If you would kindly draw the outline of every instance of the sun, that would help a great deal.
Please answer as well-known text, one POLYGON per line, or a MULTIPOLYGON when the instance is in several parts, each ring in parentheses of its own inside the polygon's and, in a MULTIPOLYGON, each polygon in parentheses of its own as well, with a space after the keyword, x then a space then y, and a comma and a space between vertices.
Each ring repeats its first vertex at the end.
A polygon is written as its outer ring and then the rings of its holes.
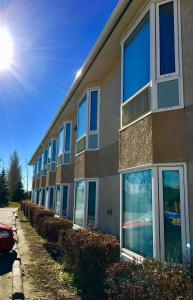
POLYGON ((13 47, 14 49, 12 38, 9 32, 6 28, 2 27, 1 29, 0 27, 0 71, 5 70, 10 68, 13 62, 13 47))

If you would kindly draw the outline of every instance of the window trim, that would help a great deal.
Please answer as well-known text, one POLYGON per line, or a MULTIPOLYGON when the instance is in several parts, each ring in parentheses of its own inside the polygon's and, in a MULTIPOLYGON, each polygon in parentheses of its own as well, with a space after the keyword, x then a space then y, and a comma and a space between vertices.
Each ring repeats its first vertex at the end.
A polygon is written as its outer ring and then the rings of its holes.
POLYGON ((119 171, 120 173, 120 248, 121 254, 124 258, 132 260, 135 259, 138 261, 142 261, 145 258, 127 249, 122 247, 123 243, 123 233, 122 229, 123 215, 123 175, 127 173, 132 173, 150 169, 152 169, 152 214, 153 234, 153 238, 154 244, 153 246, 154 258, 163 259, 163 248, 160 243, 163 243, 163 231, 164 229, 161 223, 160 218, 161 209, 160 208, 160 200, 159 198, 160 190, 159 188, 161 183, 159 180, 159 170, 173 170, 178 169, 182 170, 183 186, 183 190, 184 196, 182 200, 181 207, 182 209, 181 214, 185 214, 181 216, 181 221, 183 218, 184 225, 182 236, 182 260, 185 262, 190 261, 190 248, 186 245, 190 245, 189 217, 188 198, 188 193, 187 170, 187 166, 186 162, 177 162, 175 163, 170 163, 150 164, 127 169, 119 171))
MULTIPOLYGON (((59 136, 58 141, 59 141, 60 141, 60 132, 63 128, 63 149, 61 154, 57 153, 57 158, 61 157, 62 155, 61 163, 57 164, 57 168, 58 167, 62 165, 67 165, 71 164, 71 159, 72 143, 72 120, 68 120, 64 121, 62 125, 59 128, 59 136), (70 147, 69 151, 65 151, 66 137, 66 124, 70 124, 70 147), (64 160, 64 154, 70 154, 70 159, 68 163, 65 163, 64 160)), ((58 142, 58 150, 59 148, 59 142, 58 142)))

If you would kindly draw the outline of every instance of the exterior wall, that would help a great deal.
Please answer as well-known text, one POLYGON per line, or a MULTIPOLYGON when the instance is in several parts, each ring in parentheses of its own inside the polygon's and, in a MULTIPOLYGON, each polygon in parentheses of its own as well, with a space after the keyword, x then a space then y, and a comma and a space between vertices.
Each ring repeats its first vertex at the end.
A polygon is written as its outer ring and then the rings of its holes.
POLYGON ((36 184, 36 180, 32 180, 32 190, 35 189, 36 184))
POLYGON ((183 76, 184 98, 185 106, 188 106, 193 104, 193 83, 192 85, 193 79, 193 48, 189 38, 193 36, 193 21, 192 17, 193 13, 193 4, 192 0, 182 0, 180 1, 181 9, 181 28, 182 50, 182 64, 183 76))
POLYGON ((46 176, 41 176, 40 179, 40 187, 45 187, 46 185, 46 176))
POLYGON ((186 116, 184 108, 177 110, 173 110, 156 113, 152 114, 153 142, 153 163, 176 162, 180 162, 187 161, 187 134, 186 119, 185 121, 186 116))
POLYGON ((46 186, 54 186, 56 181, 56 172, 48 172, 46 178, 46 186))
POLYGON ((100 178, 99 183, 99 200, 98 205, 99 209, 98 216, 98 227, 103 231, 109 233, 111 233, 119 237, 120 231, 120 204, 119 198, 120 192, 120 184, 119 175, 113 175, 115 176, 111 176, 100 178))
POLYGON ((63 165, 65 164, 58 166, 56 169, 56 184, 65 183, 71 183, 73 180, 73 168, 74 168, 73 164, 63 165))
POLYGON ((36 183, 35 188, 38 189, 40 188, 40 179, 36 179, 36 183))
POLYGON ((119 169, 122 170, 143 165, 149 164, 153 162, 153 147, 152 124, 152 114, 146 117, 127 127, 120 132, 119 149, 119 169))

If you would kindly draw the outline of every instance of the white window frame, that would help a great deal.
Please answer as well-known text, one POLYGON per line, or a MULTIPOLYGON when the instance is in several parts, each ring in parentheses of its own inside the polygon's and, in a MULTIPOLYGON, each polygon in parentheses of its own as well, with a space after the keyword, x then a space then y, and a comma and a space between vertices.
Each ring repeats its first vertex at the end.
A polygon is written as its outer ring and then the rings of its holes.
POLYGON ((180 178, 181 200, 180 209, 181 207, 181 227, 182 249, 182 259, 184 263, 190 262, 190 250, 188 246, 190 244, 188 204, 187 174, 187 168, 186 163, 169 163, 167 164, 150 164, 146 166, 141 166, 134 168, 126 169, 120 173, 120 246, 121 254, 125 260, 132 259, 130 260, 136 259, 141 262, 144 258, 143 257, 127 249, 123 248, 123 232, 122 228, 123 218, 123 174, 128 173, 132 173, 147 170, 152 170, 152 214, 153 236, 153 257, 159 259, 164 260, 164 234, 163 211, 163 191, 161 191, 162 181, 160 177, 164 170, 180 170, 180 178))
POLYGON ((70 159, 68 163, 64 163, 64 158, 63 160, 63 164, 67 165, 70 164, 71 164, 71 159, 72 143, 72 122, 70 119, 69 121, 65 121, 64 126, 64 144, 63 155, 66 154, 70 154, 70 159), (70 126, 70 148, 67 152, 65 149, 66 141, 66 126, 69 122, 70 126))
POLYGON ((52 186, 49 186, 49 200, 48 201, 49 205, 49 209, 54 209, 55 207, 55 198, 56 194, 55 196, 56 190, 54 185, 50 185, 52 186), (52 187, 53 189, 53 208, 50 208, 50 191, 52 187))
POLYGON ((99 144, 100 140, 99 136, 100 130, 100 105, 101 91, 99 86, 97 86, 95 87, 89 88, 85 91, 81 97, 78 102, 77 109, 77 128, 76 143, 85 137, 85 148, 84 150, 80 152, 75 154, 77 156, 82 153, 88 150, 91 151, 96 151, 100 149, 100 145, 99 144), (79 112, 79 108, 80 104, 84 98, 85 96, 86 98, 87 111, 86 128, 86 133, 80 137, 78 139, 78 128, 79 112), (97 130, 90 130, 91 110, 91 93, 95 91, 99 92, 98 93, 97 113, 97 130), (88 146, 88 137, 91 135, 95 135, 93 134, 98 134, 98 147, 94 149, 90 149, 88 146))
POLYGON ((57 157, 59 157, 63 155, 64 151, 64 139, 65 141, 64 137, 65 133, 64 132, 64 124, 60 126, 59 129, 58 145, 58 150, 57 157), (60 147, 60 133, 63 129, 63 144, 62 151, 63 152, 59 153, 60 147))
POLYGON ((120 114, 121 118, 120 123, 120 131, 121 131, 130 126, 136 122, 144 118, 148 115, 154 112, 158 112, 179 109, 184 107, 183 92, 182 60, 181 37, 181 29, 180 6, 180 0, 152 0, 144 9, 137 19, 135 23, 130 27, 128 31, 124 36, 120 43, 121 43, 121 97, 120 114), (150 82, 145 86, 128 99, 123 102, 123 88, 124 66, 124 45, 148 12, 149 12, 150 16, 150 82), (171 74, 166 74, 158 77, 158 68, 157 66, 160 60, 158 53, 159 49, 159 21, 158 23, 159 16, 158 12, 159 6, 169 2, 174 2, 174 7, 175 47, 175 60, 176 72, 171 74), (137 118, 133 121, 126 125, 122 125, 122 110, 125 105, 143 91, 147 86, 151 86, 151 110, 145 114, 137 118), (179 85, 179 105, 175 106, 162 108, 158 108, 157 83, 178 79, 179 85))
POLYGON ((73 219, 73 227, 76 228, 82 228, 82 226, 79 225, 75 223, 75 217, 76 199, 76 184, 79 182, 84 181, 85 185, 84 196, 84 208, 83 227, 86 227, 87 227, 88 215, 88 192, 89 182, 96 182, 96 194, 95 213, 95 224, 94 228, 98 228, 98 207, 99 189, 99 179, 97 178, 82 178, 84 179, 80 179, 73 181, 75 182, 74 187, 74 200, 73 219))

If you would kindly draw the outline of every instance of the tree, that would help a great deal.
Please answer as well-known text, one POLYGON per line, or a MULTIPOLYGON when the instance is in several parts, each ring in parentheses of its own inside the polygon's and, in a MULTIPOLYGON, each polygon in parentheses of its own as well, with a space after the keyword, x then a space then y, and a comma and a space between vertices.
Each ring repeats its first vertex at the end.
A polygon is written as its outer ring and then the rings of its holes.
POLYGON ((15 188, 14 195, 13 193, 12 200, 17 201, 23 200, 24 198, 24 190, 22 182, 20 182, 22 181, 18 182, 15 188))
POLYGON ((10 164, 8 174, 8 186, 9 190, 10 200, 17 198, 15 195, 15 192, 18 192, 19 187, 21 187, 21 169, 19 157, 16 151, 14 151, 10 158, 10 164))
POLYGON ((8 192, 7 177, 5 170, 3 169, 1 173, 0 174, 0 206, 4 206, 8 204, 8 192))

